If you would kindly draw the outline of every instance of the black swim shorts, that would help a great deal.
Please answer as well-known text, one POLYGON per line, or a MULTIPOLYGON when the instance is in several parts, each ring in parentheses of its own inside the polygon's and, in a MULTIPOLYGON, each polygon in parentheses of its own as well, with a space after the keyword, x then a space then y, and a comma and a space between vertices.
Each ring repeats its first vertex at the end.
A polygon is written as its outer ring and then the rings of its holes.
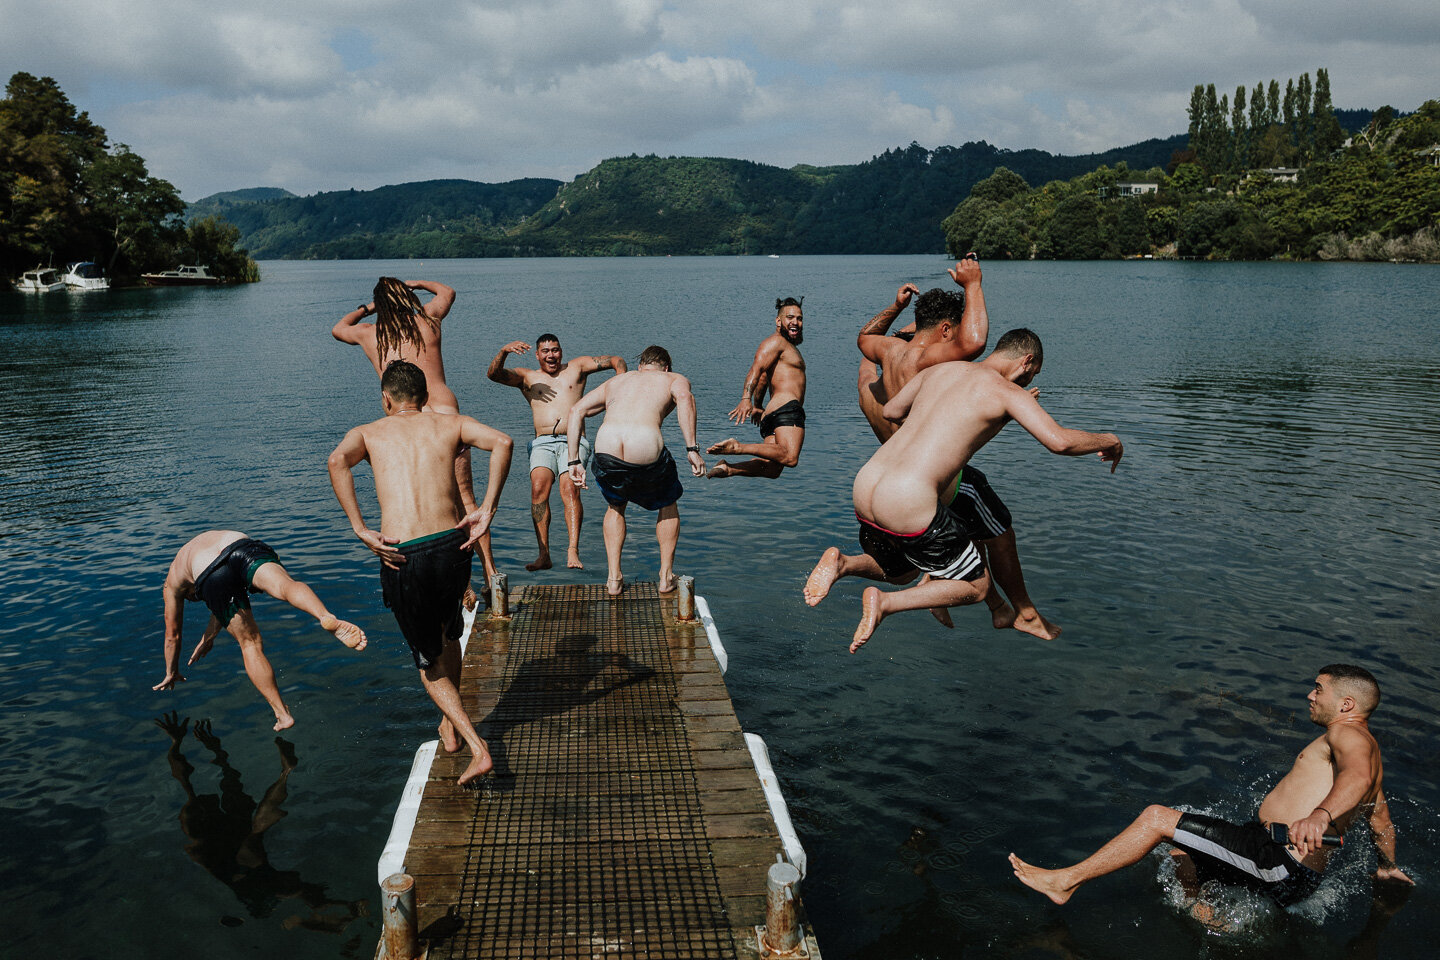
POLYGON ((794 399, 784 404, 767 415, 763 417, 760 423, 760 431, 762 438, 767 438, 775 434, 777 428, 790 426, 804 429, 806 420, 804 408, 800 401, 794 399))
POLYGON ((268 562, 280 563, 274 550, 260 540, 243 538, 227 546, 194 581, 193 594, 208 607, 211 613, 223 626, 228 625, 239 611, 250 607, 247 593, 260 592, 253 585, 253 576, 260 566, 268 562))
POLYGON ((1284 846, 1274 841, 1264 826, 1256 821, 1240 825, 1202 814, 1183 813, 1177 825, 1172 842, 1192 856, 1200 882, 1215 880, 1244 887, 1264 893, 1283 908, 1311 896, 1321 881, 1322 875, 1298 862, 1284 846))
POLYGON ((887 579, 895 580, 919 570, 941 579, 973 581, 985 574, 985 567, 982 559, 975 547, 962 531, 957 520, 944 504, 937 504, 936 516, 922 533, 902 534, 887 530, 856 516, 860 523, 859 541, 863 551, 878 562, 887 579))
POLYGON ((675 503, 684 494, 675 463, 668 449, 662 447, 660 457, 650 464, 635 464, 607 454, 595 453, 592 458, 591 471, 606 501, 618 507, 630 501, 647 510, 656 511, 675 503))
POLYGON ((390 608, 411 650, 417 668, 425 669, 438 659, 445 644, 459 639, 463 625, 463 598, 470 581, 472 552, 461 548, 467 537, 463 530, 450 530, 404 542, 397 547, 407 560, 397 568, 381 566, 382 595, 385 605, 390 608))
POLYGON ((965 535, 972 540, 987 540, 1003 535, 1012 526, 1012 517, 1006 506, 996 495, 982 472, 967 464, 961 473, 954 497, 949 506, 950 511, 955 515, 965 535))

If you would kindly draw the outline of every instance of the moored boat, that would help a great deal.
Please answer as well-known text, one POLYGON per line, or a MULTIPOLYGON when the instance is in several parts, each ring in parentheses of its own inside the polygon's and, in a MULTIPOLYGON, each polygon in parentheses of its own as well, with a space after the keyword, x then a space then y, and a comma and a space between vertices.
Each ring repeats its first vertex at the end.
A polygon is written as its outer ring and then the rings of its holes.
POLYGON ((181 265, 176 269, 153 273, 142 274, 142 278, 148 285, 161 286, 218 285, 222 279, 210 274, 207 267, 203 265, 181 265))
POLYGON ((60 275, 55 269, 47 267, 37 267, 23 273, 20 279, 15 282, 14 286, 19 292, 40 293, 56 291, 64 288, 65 284, 60 275))
POLYGON ((110 284, 109 280, 103 276, 102 270, 94 262, 76 262, 68 265, 67 270, 62 279, 66 287, 70 289, 85 291, 94 290, 108 290, 110 284))

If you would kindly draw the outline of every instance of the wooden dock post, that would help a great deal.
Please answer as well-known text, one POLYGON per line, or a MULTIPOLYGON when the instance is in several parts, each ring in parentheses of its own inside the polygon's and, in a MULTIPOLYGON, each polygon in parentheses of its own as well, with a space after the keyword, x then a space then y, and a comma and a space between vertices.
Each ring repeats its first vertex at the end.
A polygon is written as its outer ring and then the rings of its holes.
POLYGON ((383 937, 380 956, 382 960, 412 960, 419 955, 415 902, 415 880, 406 873, 396 873, 387 878, 382 884, 383 937))

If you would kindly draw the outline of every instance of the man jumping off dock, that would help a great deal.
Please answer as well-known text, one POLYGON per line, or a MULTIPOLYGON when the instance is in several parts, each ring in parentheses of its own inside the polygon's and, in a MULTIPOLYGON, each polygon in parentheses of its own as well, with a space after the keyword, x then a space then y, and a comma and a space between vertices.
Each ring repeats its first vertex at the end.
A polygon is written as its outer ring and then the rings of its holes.
POLYGON ((696 438, 697 413, 689 379, 671 372, 671 357, 663 347, 651 345, 640 354, 637 370, 620 374, 585 395, 571 410, 567 434, 570 478, 577 487, 586 487, 586 472, 579 444, 586 417, 604 410, 606 416, 594 439, 593 474, 608 505, 603 525, 607 562, 607 593, 614 597, 624 590, 621 556, 626 535, 625 507, 629 501, 657 513, 656 532, 660 555, 658 591, 670 593, 677 587, 673 566, 680 526, 677 502, 683 492, 674 460, 665 445, 660 426, 671 411, 676 411, 692 474, 698 478, 705 473, 696 438))
POLYGON ((1358 817, 1366 818, 1378 855, 1376 880, 1414 883, 1395 863, 1396 837, 1382 785, 1383 767, 1380 748, 1367 723, 1381 696, 1376 679, 1365 668, 1336 663, 1321 668, 1309 696, 1309 719, 1326 730, 1302 750, 1291 769, 1260 803, 1255 822, 1243 825, 1158 805, 1148 806, 1131 825, 1087 859, 1063 869, 1041 869, 1010 853, 1009 860, 1019 881, 1059 904, 1065 904, 1084 883, 1137 863, 1162 842, 1174 844, 1178 875, 1189 897, 1197 897, 1201 883, 1213 879, 1263 892, 1282 907, 1304 900, 1316 890, 1334 848, 1321 845, 1324 837, 1342 837, 1358 817), (1273 838, 1271 824, 1287 827, 1289 846, 1273 838))
MULTIPOLYGON (((549 494, 556 478, 568 472, 564 466, 567 449, 566 433, 571 409, 585 391, 589 374, 609 369, 622 374, 628 369, 620 356, 581 356, 565 362, 558 337, 546 332, 534 342, 538 368, 506 369, 505 364, 508 355, 522 355, 530 350, 530 345, 518 340, 503 346, 490 365, 487 374, 490 381, 519 388, 531 407, 535 436, 529 446, 529 468, 532 518, 540 553, 536 560, 524 566, 529 571, 551 568, 549 537, 551 517, 549 494)), ((568 539, 567 568, 584 569, 579 554, 579 540, 583 518, 583 506, 578 487, 567 481, 559 485, 568 539)), ((580 458, 588 463, 591 453, 590 441, 582 435, 580 458)))
POLYGON ((732 437, 710 446, 706 452, 713 454, 750 456, 756 459, 733 464, 721 459, 706 475, 713 478, 736 476, 780 477, 783 468, 796 467, 804 439, 805 413, 806 367, 798 348, 803 338, 802 298, 789 297, 776 300, 775 332, 761 342, 745 379, 740 402, 727 417, 736 424, 758 421, 763 443, 743 443, 732 437), (768 404, 763 400, 768 391, 768 404))
POLYGON ((295 722, 279 691, 272 666, 265 655, 260 631, 252 614, 248 593, 264 592, 314 617, 320 626, 353 650, 365 649, 366 634, 355 624, 335 618, 307 585, 290 577, 269 545, 237 531, 211 530, 194 537, 181 548, 171 564, 164 584, 165 656, 166 675, 152 690, 167 690, 186 679, 180 672, 179 660, 185 601, 203 602, 211 612, 208 625, 186 663, 191 666, 209 653, 221 628, 232 635, 240 647, 247 676, 271 707, 276 719, 273 729, 278 732, 293 726, 295 722))
POLYGON ((882 410, 886 419, 903 424, 858 473, 853 486, 854 507, 860 526, 861 555, 844 556, 837 547, 828 547, 805 583, 804 598, 812 606, 821 602, 839 577, 856 576, 905 584, 921 572, 929 575, 914 587, 887 593, 871 586, 864 591, 861 617, 850 646, 852 654, 865 644, 885 616, 903 610, 957 606, 982 601, 990 586, 984 563, 944 500, 966 461, 1013 418, 1054 453, 1072 456, 1095 452, 1115 470, 1124 449, 1115 434, 1096 434, 1060 427, 1025 388, 1042 367, 1043 353, 1038 336, 1026 329, 1006 333, 983 362, 946 362, 918 373, 882 410))
POLYGON ((425 374, 412 362, 392 361, 381 378, 384 419, 351 429, 327 460, 334 492, 357 537, 380 559, 383 595, 409 645, 425 690, 443 714, 438 730, 446 752, 457 752, 463 739, 473 758, 458 780, 463 786, 491 769, 491 758, 461 702, 458 687, 461 664, 459 641, 463 618, 462 601, 470 576, 470 548, 488 529, 511 463, 511 438, 466 416, 428 411, 425 374), (457 455, 466 447, 490 452, 489 473, 484 502, 474 512, 465 512, 454 468, 457 455), (369 529, 363 518, 355 491, 353 468, 366 459, 371 463, 381 514, 380 531, 369 529))

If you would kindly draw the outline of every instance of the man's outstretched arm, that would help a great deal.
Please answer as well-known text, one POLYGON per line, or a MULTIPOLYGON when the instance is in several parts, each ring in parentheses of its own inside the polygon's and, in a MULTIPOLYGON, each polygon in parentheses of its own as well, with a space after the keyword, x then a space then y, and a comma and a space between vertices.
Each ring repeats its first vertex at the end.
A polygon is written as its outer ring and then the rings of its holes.
POLYGON ((1003 388, 1005 411, 1050 451, 1064 456, 1079 456, 1091 453, 1098 453, 1102 461, 1110 463, 1113 474, 1123 454, 1123 446, 1118 436, 1112 433, 1093 433, 1063 427, 1048 414, 1029 391, 1015 384, 1006 384, 1003 388))
POLYGON ((971 360, 980 355, 984 350, 988 337, 988 315, 981 283, 982 273, 977 257, 971 252, 947 271, 955 282, 963 288, 966 302, 961 321, 957 344, 959 351, 966 354, 953 359, 971 360))
POLYGON ((1396 829, 1388 810, 1388 804, 1382 790, 1378 795, 1369 816, 1368 821, 1377 853, 1377 869, 1375 875, 1376 880, 1398 881, 1410 884, 1415 882, 1399 868, 1396 862, 1396 829))
POLYGON ((487 378, 492 381, 504 385, 524 388, 524 376, 517 371, 511 370, 505 367, 506 358, 511 354, 522 355, 531 349, 530 345, 522 341, 517 340, 503 346, 491 362, 487 370, 487 378))
POLYGON ((327 460, 327 467, 335 495, 350 522, 355 535, 388 566, 395 567, 405 562, 405 557, 394 547, 399 541, 395 538, 385 538, 377 531, 369 529, 362 516, 354 486, 353 467, 367 458, 368 454, 362 433, 358 427, 348 432, 327 460))
POLYGON ((886 335, 891 324, 909 305, 913 296, 919 293, 918 287, 912 283, 906 283, 898 289, 894 302, 865 323, 857 336, 857 346, 868 359, 880 361, 888 339, 886 335))
POLYGON ((164 625, 165 629, 163 653, 165 668, 165 675, 161 682, 151 688, 156 691, 171 689, 178 682, 182 682, 186 679, 180 672, 180 648, 183 626, 184 599, 183 592, 184 585, 180 583, 173 565, 163 586, 164 602, 164 625))
POLYGON ((477 508, 466 515, 456 526, 469 526, 470 539, 462 546, 467 548, 480 539, 489 528, 508 474, 513 450, 513 441, 508 435, 492 428, 470 417, 461 417, 461 441, 472 448, 489 452, 489 468, 484 500, 477 508))
POLYGON ((338 321, 332 329, 332 336, 337 340, 345 343, 358 344, 362 333, 360 325, 360 321, 374 312, 374 303, 366 303, 347 313, 338 321))

